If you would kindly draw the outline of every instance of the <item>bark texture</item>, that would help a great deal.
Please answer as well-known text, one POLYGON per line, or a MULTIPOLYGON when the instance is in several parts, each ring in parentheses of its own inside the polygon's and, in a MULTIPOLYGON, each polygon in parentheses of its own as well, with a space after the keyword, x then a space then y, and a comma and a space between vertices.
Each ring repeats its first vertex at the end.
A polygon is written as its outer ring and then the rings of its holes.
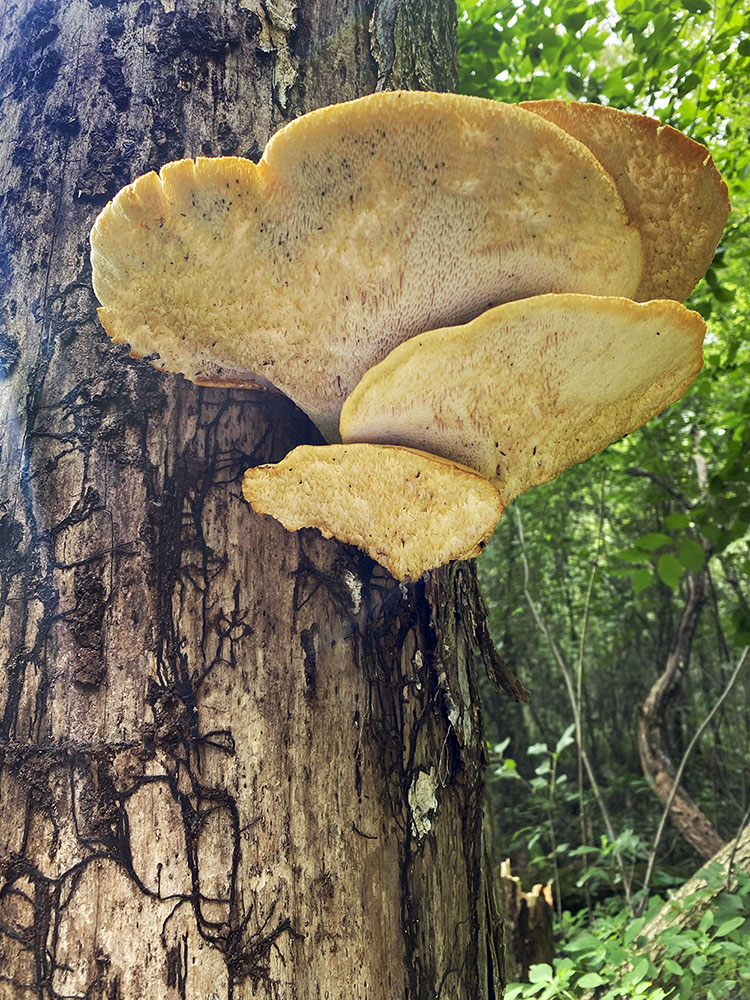
POLYGON ((689 664, 692 641, 705 601, 705 575, 689 573, 687 577, 687 595, 672 649, 668 655, 664 670, 651 689, 638 714, 638 744, 642 768, 660 802, 665 805, 673 794, 669 815, 680 833, 703 858, 710 859, 723 847, 724 842, 711 822, 683 788, 679 787, 674 792, 676 768, 671 758, 666 735, 668 710, 675 703, 682 689, 685 673, 689 664))
POLYGON ((449 87, 455 79, 455 26, 449 2, 83 0, 23 0, 0 14, 2 282, 0 321, 0 998, 28 998, 279 998, 470 999, 493 995, 487 957, 481 833, 482 733, 472 649, 478 634, 474 572, 462 564, 401 587, 364 555, 307 531, 289 535, 276 522, 256 516, 241 498, 240 475, 248 465, 277 460, 296 444, 318 440, 315 429, 284 397, 271 393, 201 389, 156 371, 109 343, 97 323, 87 258, 87 235, 97 211, 124 183, 168 160, 201 154, 259 155, 271 133, 295 114, 392 84, 449 87))

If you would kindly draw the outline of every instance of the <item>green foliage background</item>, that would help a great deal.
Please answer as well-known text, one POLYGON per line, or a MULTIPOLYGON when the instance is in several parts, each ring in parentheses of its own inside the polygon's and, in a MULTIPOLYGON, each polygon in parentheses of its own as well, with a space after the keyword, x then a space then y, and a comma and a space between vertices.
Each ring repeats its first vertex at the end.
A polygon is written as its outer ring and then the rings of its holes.
MULTIPOLYGON (((750 639, 750 226, 750 3, 746 0, 687 0, 683 3, 618 0, 595 4, 559 0, 458 0, 462 92, 510 102, 549 98, 598 102, 656 117, 708 146, 729 187, 732 215, 710 271, 687 302, 709 322, 704 371, 684 399, 606 452, 522 497, 505 514, 479 567, 497 649, 533 693, 528 708, 486 697, 490 742, 490 812, 496 840, 526 882, 554 880, 560 916, 556 962, 532 968, 531 983, 509 989, 509 997, 579 997, 584 989, 598 987, 597 996, 734 998, 750 997, 746 942, 750 927, 750 876, 714 902, 694 929, 671 933, 660 967, 642 957, 635 909, 650 904, 639 890, 662 809, 642 776, 636 741, 636 711, 665 665, 684 604, 688 573, 701 575, 708 593, 681 698, 669 718, 669 749, 676 762, 712 707, 750 639), (573 716, 559 661, 581 677, 582 738, 615 829, 606 830, 575 751, 573 716)), ((748 816, 750 787, 750 670, 746 667, 688 761, 682 783, 726 839, 734 837, 748 816)), ((669 825, 650 884, 658 891, 680 883, 702 862, 669 825)))
MULTIPOLYGON (((547 98, 594 101, 654 116, 708 146, 729 187, 733 213, 711 269, 687 302, 709 321, 704 370, 686 398, 604 453, 519 499, 502 520, 479 568, 499 652, 533 692, 529 709, 486 699, 493 744, 492 799, 499 842, 513 844, 516 866, 534 876, 548 876, 551 853, 560 867, 580 873, 581 840, 598 845, 604 832, 586 790, 588 834, 581 834, 574 748, 560 754, 551 808, 548 785, 540 789, 545 805, 540 817, 539 761, 528 748, 553 747, 573 720, 563 680, 550 648, 550 637, 574 672, 580 656, 583 677, 584 741, 621 835, 630 831, 630 860, 636 873, 643 846, 652 840, 661 809, 642 778, 636 746, 636 710, 664 666, 683 605, 686 573, 705 573, 709 597, 696 638, 682 701, 670 720, 670 746, 676 759, 717 698, 750 635, 750 293, 748 286, 750 191, 750 3, 688 0, 682 5, 629 0, 600 3, 462 0, 458 4, 462 92, 511 102, 547 98), (525 598, 521 519, 529 567, 528 587, 549 634, 545 637, 525 598), (700 486, 695 458, 706 460, 708 488, 700 486), (547 829, 549 815, 554 822, 554 842, 547 829)), ((690 760, 683 782, 725 838, 735 835, 750 801, 750 669, 746 669, 690 760)), ((667 882, 669 870, 694 871, 700 861, 672 830, 662 846, 659 877, 667 882)), ((613 867, 610 888, 619 882, 613 867)))

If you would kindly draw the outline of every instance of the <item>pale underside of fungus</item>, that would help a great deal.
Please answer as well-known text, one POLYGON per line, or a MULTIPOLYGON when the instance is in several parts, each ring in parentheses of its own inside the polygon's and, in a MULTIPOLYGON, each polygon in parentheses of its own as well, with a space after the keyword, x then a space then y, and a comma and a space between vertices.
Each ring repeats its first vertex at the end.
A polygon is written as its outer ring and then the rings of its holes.
POLYGON ((466 325, 427 332, 405 342, 365 375, 342 409, 341 434, 343 441, 377 441, 418 448, 463 463, 487 477, 498 489, 504 506, 531 487, 550 480, 574 463, 580 462, 640 426, 682 395, 701 369, 705 324, 698 314, 669 299, 640 303, 621 298, 570 295, 542 295, 496 307, 466 325))
POLYGON ((297 449, 276 466, 249 470, 242 490, 257 511, 272 514, 291 530, 310 526, 362 548, 400 579, 416 579, 424 570, 480 552, 508 501, 634 429, 681 395, 700 369, 704 327, 699 317, 671 300, 637 304, 631 299, 683 299, 708 267, 728 211, 727 191, 706 149, 650 119, 590 106, 541 101, 522 107, 454 95, 394 92, 322 109, 296 120, 272 137, 259 164, 233 157, 179 161, 138 179, 120 192, 98 217, 91 234, 93 282, 108 335, 158 366, 202 384, 239 386, 270 382, 291 397, 333 442, 341 436, 351 444, 297 449))
POLYGON ((243 495, 258 513, 270 514, 290 531, 315 526, 321 533, 361 548, 399 580, 417 580, 424 572, 451 560, 471 558, 482 552, 502 512, 499 495, 486 479, 475 471, 422 452, 384 445, 358 444, 353 445, 301 446, 289 453, 280 463, 248 469, 243 480, 243 495))

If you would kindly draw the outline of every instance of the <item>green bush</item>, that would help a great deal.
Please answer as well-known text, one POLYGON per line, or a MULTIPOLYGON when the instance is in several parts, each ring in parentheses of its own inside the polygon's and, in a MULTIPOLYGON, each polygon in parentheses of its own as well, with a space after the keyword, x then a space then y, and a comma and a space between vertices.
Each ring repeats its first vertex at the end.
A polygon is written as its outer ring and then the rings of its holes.
POLYGON ((587 992, 598 1000, 633 997, 642 1000, 750 1000, 750 949, 746 946, 750 927, 750 873, 733 875, 731 890, 726 888, 726 872, 719 866, 708 870, 708 882, 702 889, 671 905, 669 926, 646 939, 642 932, 664 903, 655 895, 646 914, 635 920, 625 906, 613 915, 600 908, 590 926, 582 926, 585 914, 573 917, 566 911, 558 928, 558 947, 560 954, 552 964, 532 965, 528 983, 509 983, 505 995, 506 1000, 533 998, 537 1000, 578 1000, 587 992))

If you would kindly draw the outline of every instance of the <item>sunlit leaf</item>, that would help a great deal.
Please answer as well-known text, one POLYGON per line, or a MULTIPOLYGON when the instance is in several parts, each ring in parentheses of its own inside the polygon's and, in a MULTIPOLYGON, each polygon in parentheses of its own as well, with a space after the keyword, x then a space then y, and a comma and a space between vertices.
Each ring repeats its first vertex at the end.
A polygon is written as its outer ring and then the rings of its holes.
POLYGON ((717 929, 714 934, 714 937, 719 938, 727 935, 742 925, 745 921, 745 917, 741 916, 736 916, 724 921, 717 929))
POLYGON ((551 983, 553 980, 553 971, 551 966, 545 963, 532 965, 529 971, 529 982, 534 983, 551 983))

